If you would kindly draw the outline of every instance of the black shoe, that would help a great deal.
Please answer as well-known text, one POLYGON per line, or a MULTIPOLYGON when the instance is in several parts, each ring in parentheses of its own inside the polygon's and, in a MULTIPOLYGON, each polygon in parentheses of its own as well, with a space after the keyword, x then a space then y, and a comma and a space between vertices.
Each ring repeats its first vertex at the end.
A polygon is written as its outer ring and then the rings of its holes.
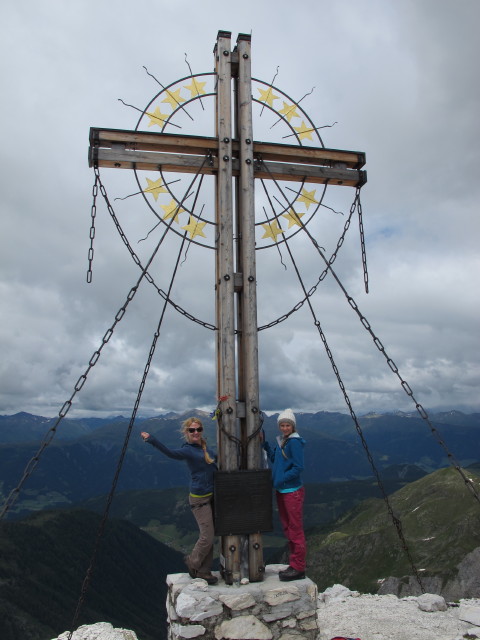
POLYGON ((279 577, 280 581, 289 581, 303 579, 305 578, 305 571, 299 571, 290 566, 287 569, 279 572, 279 577))
POLYGON ((184 556, 184 561, 187 567, 188 571, 189 574, 191 578, 196 578, 197 576, 197 570, 192 568, 190 562, 190 556, 186 555, 188 556, 184 556))

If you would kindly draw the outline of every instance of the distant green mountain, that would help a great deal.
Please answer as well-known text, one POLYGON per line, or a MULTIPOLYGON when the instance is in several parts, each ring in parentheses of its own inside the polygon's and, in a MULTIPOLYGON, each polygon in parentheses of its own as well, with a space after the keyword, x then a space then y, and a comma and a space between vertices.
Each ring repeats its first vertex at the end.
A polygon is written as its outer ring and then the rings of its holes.
MULTIPOLYGON (((48 418, 41 416, 36 416, 25 412, 21 412, 13 415, 4 415, 0 416, 0 443, 20 443, 33 442, 41 440, 45 434, 55 423, 56 419, 48 418)), ((91 433, 91 429, 86 422, 74 420, 64 419, 62 427, 58 432, 58 440, 72 440, 91 433)))
MULTIPOLYGON (((21 521, 0 523, 0 640, 46 640, 70 629, 84 578, 94 546, 100 518, 96 513, 77 511, 50 512, 46 511, 21 521)), ((149 536, 130 523, 123 521, 109 521, 105 529, 91 583, 78 624, 90 624, 101 621, 111 622, 114 626, 133 629, 142 640, 160 640, 166 638, 166 619, 164 607, 167 591, 165 580, 166 575, 184 570, 182 556, 149 536)))
MULTIPOLYGON (((58 435, 44 451, 35 471, 26 483, 9 517, 22 517, 32 511, 55 507, 68 507, 109 492, 127 431, 128 419, 120 416, 107 419, 88 419, 63 421, 58 428, 58 435)), ((315 413, 297 413, 298 430, 308 443, 304 476, 305 483, 319 483, 362 480, 372 476, 372 469, 350 416, 338 413, 321 412, 315 413)), ((360 419, 363 433, 376 466, 382 473, 387 467, 413 465, 428 473, 449 464, 446 452, 437 442, 427 424, 418 417, 408 414, 371 414, 360 419)), ((172 488, 187 485, 188 473, 186 466, 168 458, 142 441, 139 435, 141 430, 153 433, 169 446, 180 446, 179 428, 184 415, 171 414, 139 421, 134 427, 118 485, 117 491, 172 488)), ((14 416, 0 416, 0 454, 0 504, 17 485, 29 460, 36 454, 41 439, 38 432, 48 430, 54 421, 21 413, 14 416)), ((480 414, 465 415, 459 412, 440 414, 439 432, 447 446, 463 467, 480 461, 480 414)), ((211 420, 208 414, 196 410, 187 413, 201 414, 208 442, 215 448, 217 423, 211 420)), ((275 416, 265 417, 264 428, 268 441, 273 442, 278 430, 275 416)))
MULTIPOLYGON (((182 553, 186 553, 194 544, 197 534, 197 528, 187 501, 187 491, 185 487, 163 490, 141 490, 121 492, 115 496, 110 512, 113 517, 130 521, 158 540, 182 553)), ((306 530, 332 523, 344 513, 365 499, 381 495, 376 481, 372 478, 361 480, 330 483, 310 483, 306 485, 304 522, 306 530)), ((391 493, 426 474, 415 466, 403 465, 389 468, 384 471, 383 480, 385 491, 391 493)), ((272 494, 274 531, 264 535, 264 557, 266 562, 277 562, 285 545, 285 541, 277 514, 275 499, 272 494)), ((89 499, 79 506, 102 514, 105 504, 105 496, 89 499)))
MULTIPOLYGON (((142 640, 163 640, 167 637, 164 604, 166 597, 165 575, 185 570, 181 554, 195 539, 196 527, 187 504, 185 487, 168 490, 132 491, 117 494, 112 505, 112 516, 131 520, 110 520, 107 524, 92 579, 78 625, 107 620, 117 627, 133 629, 142 640), (169 542, 169 548, 157 540, 169 542)), ((69 630, 96 538, 100 517, 93 511, 80 510, 44 511, 22 520, 0 523, 0 640, 47 640, 69 630)), ((381 580, 390 576, 409 576, 412 572, 383 501, 373 496, 379 491, 371 479, 339 483, 313 484, 307 486, 305 511, 308 551, 308 575, 323 590, 336 582, 364 592, 377 592, 381 580), (334 524, 327 522, 336 510, 342 514, 334 524)), ((384 480, 395 513, 402 523, 403 531, 416 566, 423 576, 437 575, 449 580, 464 557, 480 546, 480 508, 453 468, 444 469, 414 480, 424 472, 412 466, 387 468, 384 480)), ((264 545, 276 558, 265 556, 267 562, 280 560, 285 542, 277 526, 276 540, 264 536, 264 545)), ((102 511, 105 498, 89 501, 89 506, 102 511)), ((470 468, 468 473, 480 492, 480 477, 470 468)))
MULTIPOLYGON (((440 575, 446 580, 455 574, 456 567, 465 556, 480 545, 480 505, 474 498, 455 469, 450 468, 437 471, 405 486, 389 497, 395 515, 401 522, 404 536, 415 565, 421 576, 440 575)), ((377 592, 380 585, 379 581, 390 576, 403 577, 413 573, 383 500, 379 499, 370 499, 361 503, 344 515, 334 524, 312 533, 308 536, 309 558, 308 574, 322 590, 335 582, 363 592, 377 592)), ((474 480, 477 492, 480 492, 480 477, 470 469, 467 474, 474 480)))

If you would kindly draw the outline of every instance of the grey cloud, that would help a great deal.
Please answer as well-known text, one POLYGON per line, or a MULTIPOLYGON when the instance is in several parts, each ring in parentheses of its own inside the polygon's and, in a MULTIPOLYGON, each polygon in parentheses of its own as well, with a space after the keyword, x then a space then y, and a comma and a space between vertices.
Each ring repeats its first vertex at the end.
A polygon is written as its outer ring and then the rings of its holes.
MULTIPOLYGON (((118 102, 118 97, 142 110, 160 88, 143 68, 143 64, 165 84, 188 74, 184 52, 196 73, 213 69, 212 49, 218 28, 252 33, 254 75, 269 82, 280 67, 274 83, 298 101, 318 126, 338 123, 321 131, 326 147, 366 150, 369 181, 362 194, 371 294, 364 294, 357 223, 353 223, 333 268, 424 406, 478 411, 478 261, 478 147, 480 91, 474 76, 480 47, 476 31, 480 16, 480 5, 475 0, 402 2, 277 2, 273 13, 268 3, 243 2, 241 6, 220 6, 215 2, 178 2, 152 9, 150 2, 99 4, 89 0, 66 9, 62 2, 40 3, 29 1, 4 7, 1 30, 3 97, 0 107, 3 121, 1 210, 2 214, 1 281, 2 307, 0 412, 9 413, 22 410, 56 416, 140 275, 99 198, 92 285, 86 283, 93 176, 86 159, 89 127, 134 128, 139 112, 118 102), (215 9, 218 23, 212 26, 211 10, 215 9)), ((267 411, 290 405, 298 410, 347 410, 306 304, 282 324, 259 334, 261 405, 267 411)), ((411 408, 411 404, 330 274, 310 299, 356 410, 411 408)), ((144 413, 216 406, 214 333, 188 320, 168 307, 141 406, 144 413)), ((146 281, 137 293, 72 408, 72 415, 129 413, 134 401, 164 301, 146 281)), ((304 296, 284 246, 280 249, 286 271, 275 248, 257 253, 259 324, 267 323, 289 311, 304 296)), ((139 196, 115 201, 139 190, 130 172, 102 170, 101 175, 120 221, 142 262, 146 262, 160 236, 160 227, 139 243, 158 221, 139 196)), ((172 295, 177 304, 207 323, 214 323, 213 252, 192 246, 182 258, 172 295)), ((329 257, 345 224, 345 216, 322 207, 308 228, 329 257)), ((325 265, 306 240, 297 235, 291 245, 307 290, 315 284, 325 265)), ((180 241, 176 238, 160 249, 151 271, 159 287, 168 289, 180 241)), ((328 188, 323 204, 348 214, 354 191, 328 188)), ((258 131, 270 131, 264 118, 258 131)))

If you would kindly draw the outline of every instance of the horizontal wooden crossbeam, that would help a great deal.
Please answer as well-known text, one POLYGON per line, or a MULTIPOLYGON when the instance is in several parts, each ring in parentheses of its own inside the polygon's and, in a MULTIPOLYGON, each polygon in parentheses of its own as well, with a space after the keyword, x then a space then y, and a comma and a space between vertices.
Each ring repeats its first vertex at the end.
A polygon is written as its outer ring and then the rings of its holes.
MULTIPOLYGON (((102 167, 175 172, 217 174, 219 163, 229 161, 218 157, 218 139, 213 137, 192 136, 123 130, 90 128, 89 164, 102 167), (209 161, 205 162, 206 154, 210 155, 209 161)), ((259 142, 253 141, 253 151, 256 162, 254 174, 256 178, 296 181, 304 180, 313 183, 327 183, 357 187, 366 183, 366 171, 359 170, 365 165, 365 154, 360 152, 259 142)), ((239 175, 239 141, 232 140, 232 165, 233 175, 239 175)))

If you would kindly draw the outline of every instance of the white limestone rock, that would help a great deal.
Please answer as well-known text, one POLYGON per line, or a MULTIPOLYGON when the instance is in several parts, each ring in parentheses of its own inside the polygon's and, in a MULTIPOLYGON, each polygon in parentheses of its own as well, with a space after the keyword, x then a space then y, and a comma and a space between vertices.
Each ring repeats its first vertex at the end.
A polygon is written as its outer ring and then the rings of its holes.
MULTIPOLYGON (((137 636, 134 631, 118 628, 114 628, 111 623, 101 622, 90 625, 83 625, 73 632, 72 636, 72 640, 138 640, 137 636)), ((56 638, 51 640, 67 640, 70 632, 66 631, 56 638)))
POLYGON ((225 620, 215 628, 215 638, 218 640, 272 640, 273 636, 269 628, 253 615, 237 616, 230 620, 225 620))
POLYGON ((351 590, 344 586, 339 584, 336 584, 328 588, 322 593, 319 596, 320 601, 326 603, 338 601, 343 601, 349 597, 354 597, 359 595, 359 593, 351 590))
POLYGON ((209 590, 209 586, 206 580, 199 578, 195 578, 197 579, 192 580, 188 585, 189 590, 194 591, 204 591, 204 592, 209 590))
POLYGON ((313 609, 309 610, 305 610, 301 612, 297 613, 297 619, 301 620, 302 619, 317 615, 316 614, 316 609, 313 609))
POLYGON ((416 598, 419 608, 423 611, 428 612, 447 611, 447 605, 444 598, 436 594, 425 593, 416 598))
POLYGON ((299 625, 302 630, 305 631, 318 630, 318 624, 317 620, 315 615, 315 617, 307 619, 300 621, 299 625))
POLYGON ((269 624, 289 617, 292 615, 292 611, 290 608, 284 609, 279 609, 278 606, 275 610, 270 613, 262 613, 262 619, 265 623, 269 624))
MULTIPOLYGON (((475 626, 480 627, 480 606, 470 606, 461 604, 459 608, 459 619, 475 626)), ((477 629, 477 634, 480 638, 480 630, 477 629)))
POLYGON ((219 600, 225 604, 230 610, 237 611, 246 609, 255 605, 256 601, 250 593, 241 593, 243 594, 223 595, 219 595, 219 600))
POLYGON ((202 625, 187 625, 173 624, 172 629, 177 638, 178 637, 188 639, 196 638, 200 637, 205 634, 206 630, 202 625))
POLYGON ((190 617, 195 611, 195 607, 197 600, 193 596, 183 592, 181 592, 176 600, 175 606, 175 610, 178 617, 183 618, 190 617))
POLYGON ((221 604, 203 592, 191 593, 187 593, 185 589, 179 595, 175 604, 175 608, 177 615, 181 618, 187 618, 194 622, 198 622, 211 617, 222 614, 223 608, 221 604))
POLYGON ((283 621, 282 623, 282 627, 284 628, 288 628, 292 629, 296 627, 297 626, 297 622, 295 618, 290 618, 288 619, 283 621))
POLYGON ((472 609, 477 609, 480 617, 480 599, 474 599, 460 602, 460 607, 447 606, 447 610, 429 612, 421 610, 418 604, 418 596, 400 599, 393 595, 382 595, 362 594, 357 597, 348 597, 327 601, 319 595, 318 619, 319 627, 318 640, 329 640, 336 636, 341 636, 371 640, 463 640, 468 635, 480 637, 480 627, 470 627, 475 618, 467 615, 472 621, 463 621, 459 613, 463 605, 472 609))
POLYGON ((301 594, 297 586, 293 585, 287 585, 284 587, 280 587, 270 590, 265 593, 265 600, 269 605, 273 606, 277 606, 283 604, 287 602, 290 602, 301 599, 301 594))

